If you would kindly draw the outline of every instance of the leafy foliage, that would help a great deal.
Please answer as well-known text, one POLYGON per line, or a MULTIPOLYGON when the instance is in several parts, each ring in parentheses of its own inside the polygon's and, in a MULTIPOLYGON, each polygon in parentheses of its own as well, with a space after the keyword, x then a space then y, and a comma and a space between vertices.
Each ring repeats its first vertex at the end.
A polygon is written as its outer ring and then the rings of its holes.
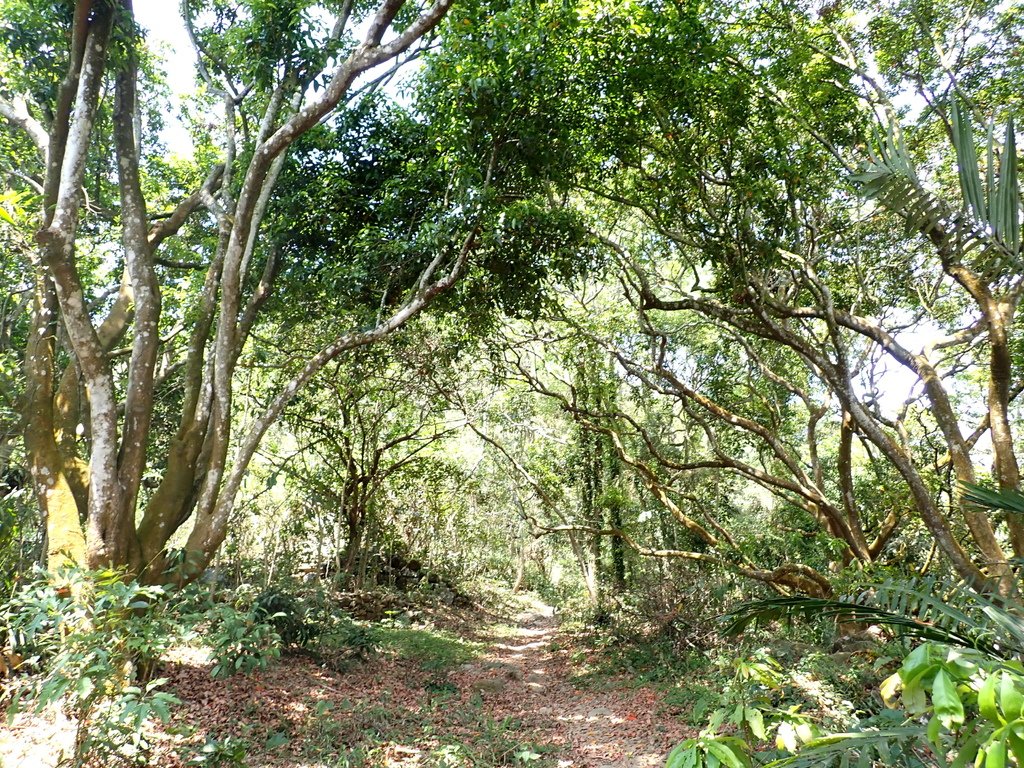
POLYGON ((211 626, 206 636, 212 651, 211 656, 214 663, 211 673, 216 678, 226 678, 238 673, 245 674, 266 669, 272 660, 279 658, 281 638, 269 620, 274 619, 255 607, 241 610, 230 604, 215 604, 207 612, 206 617, 211 626))
MULTIPOLYGON (((825 601, 796 598, 767 601, 741 607, 732 613, 731 629, 740 630, 752 622, 796 616, 845 617, 887 625, 910 636, 926 640, 905 656, 897 672, 881 683, 881 694, 886 705, 901 712, 898 727, 863 724, 863 730, 810 740, 796 755, 773 762, 772 766, 846 765, 855 757, 864 765, 879 761, 892 765, 911 766, 930 765, 930 753, 955 766, 969 765, 1001 766, 1024 759, 1024 741, 1019 734, 1024 727, 1024 622, 1018 604, 1005 598, 982 595, 961 585, 950 586, 934 579, 904 582, 890 581, 864 592, 859 601, 825 601)), ((1016 494, 969 490, 978 502, 990 497, 1001 508, 1012 508, 1018 501, 1016 494)))
POLYGON ((3 627, 14 647, 25 657, 24 665, 39 670, 39 674, 21 679, 14 689, 10 707, 12 714, 31 702, 37 712, 54 703, 65 703, 77 717, 74 761, 77 766, 94 757, 114 763, 145 764, 150 746, 144 727, 153 716, 166 722, 178 698, 160 689, 166 679, 150 679, 154 663, 164 651, 187 636, 187 632, 179 623, 165 589, 126 581, 123 574, 115 571, 87 572, 72 570, 54 575, 39 573, 36 580, 19 590, 3 611, 3 627))

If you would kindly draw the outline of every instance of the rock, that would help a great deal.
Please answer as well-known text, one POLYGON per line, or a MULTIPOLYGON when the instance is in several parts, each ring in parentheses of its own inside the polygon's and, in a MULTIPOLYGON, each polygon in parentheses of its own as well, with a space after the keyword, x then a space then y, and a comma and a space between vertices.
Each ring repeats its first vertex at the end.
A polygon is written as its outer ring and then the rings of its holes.
POLYGON ((880 651, 880 646, 878 642, 873 640, 864 640, 860 641, 852 641, 845 643, 842 650, 854 654, 876 654, 880 651))
POLYGON ((537 714, 544 716, 551 716, 554 712, 554 708, 547 706, 541 707, 536 710, 537 714))
POLYGON ((616 714, 611 709, 599 707, 590 711, 588 718, 608 717, 612 717, 616 714))
POLYGON ((478 680, 474 683, 473 688, 481 693, 500 693, 506 688, 506 681, 501 678, 486 678, 478 680))
POLYGON ((506 662, 496 661, 484 663, 483 668, 486 670, 497 670, 509 679, 518 680, 523 680, 523 671, 519 668, 506 662))

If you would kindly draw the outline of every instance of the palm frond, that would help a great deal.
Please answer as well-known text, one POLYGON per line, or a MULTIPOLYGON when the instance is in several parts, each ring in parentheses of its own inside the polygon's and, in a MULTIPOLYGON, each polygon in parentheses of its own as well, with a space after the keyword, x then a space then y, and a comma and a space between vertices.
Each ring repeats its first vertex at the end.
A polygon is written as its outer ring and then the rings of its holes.
POLYGON ((726 614, 726 633, 737 634, 751 626, 775 621, 801 619, 809 621, 827 618, 889 626, 902 635, 943 644, 974 649, 998 658, 1010 658, 1024 655, 1024 621, 1008 607, 963 585, 950 585, 934 579, 889 580, 872 586, 854 598, 833 600, 795 596, 768 599, 741 605, 726 614))
POLYGON ((1024 494, 1017 490, 1007 489, 991 490, 975 484, 962 483, 961 488, 964 500, 980 507, 1003 510, 1009 512, 1024 514, 1024 494))
POLYGON ((971 257, 979 269, 991 271, 1009 264, 1019 267, 1021 254, 1019 211, 1021 201, 1017 165, 1013 119, 1007 123, 1005 143, 1001 153, 997 151, 993 127, 989 126, 986 159, 986 182, 982 181, 971 123, 955 104, 952 109, 953 141, 964 208, 959 211, 928 189, 921 180, 903 140, 890 128, 885 136, 876 133, 874 149, 869 149, 869 159, 861 172, 852 176, 862 195, 904 219, 908 232, 916 231, 930 236, 961 257, 971 257))
POLYGON ((924 756, 919 752, 921 745, 928 743, 925 726, 905 725, 882 730, 868 729, 846 733, 832 734, 808 742, 799 753, 766 763, 762 768, 845 768, 849 766, 864 767, 898 765, 910 768, 922 768, 936 765, 932 762, 926 762, 924 756))
POLYGON ((958 104, 954 100, 951 110, 951 120, 953 128, 953 141, 958 163, 958 173, 963 197, 977 220, 986 221, 988 217, 987 201, 984 195, 971 122, 962 118, 958 104))

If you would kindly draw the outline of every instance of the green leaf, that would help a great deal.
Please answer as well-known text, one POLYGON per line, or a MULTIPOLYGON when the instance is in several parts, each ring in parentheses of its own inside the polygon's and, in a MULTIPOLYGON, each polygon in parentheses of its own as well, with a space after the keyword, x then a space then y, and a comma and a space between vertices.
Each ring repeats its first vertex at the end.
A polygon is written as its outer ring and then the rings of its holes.
POLYGON ((899 673, 904 682, 907 683, 912 679, 919 676, 925 669, 931 666, 930 651, 928 644, 921 644, 906 656, 900 667, 899 673))
POLYGON ((1006 131, 1006 137, 1001 159, 1002 160, 999 172, 995 211, 991 222, 997 234, 1010 251, 1016 252, 1019 244, 1019 195, 1015 139, 1012 115, 1008 120, 1006 131))
POLYGON ((696 768, 697 765, 698 753, 695 740, 691 739, 687 739, 676 746, 669 754, 666 763, 666 768, 696 768))
POLYGON ((705 746, 710 755, 717 757, 720 762, 729 768, 750 768, 751 763, 749 757, 743 752, 741 747, 719 741, 708 741, 705 746))
POLYGON ((1007 749, 1005 737, 991 744, 985 751, 985 759, 984 764, 985 768, 1006 768, 1007 749))
POLYGON ((1024 514, 1024 493, 1011 489, 1002 489, 996 490, 988 489, 978 485, 967 483, 960 483, 961 490, 964 500, 977 506, 993 509, 998 509, 1010 512, 1024 514))
POLYGON ((935 713, 945 727, 950 728, 956 724, 964 723, 964 708, 952 679, 944 669, 939 669, 932 687, 932 697, 935 713))
POLYGON ((942 723, 938 716, 933 716, 928 723, 926 731, 929 742, 938 750, 941 746, 941 735, 942 723))
POLYGON ((957 755, 953 762, 950 764, 950 768, 964 768, 970 763, 974 762, 978 753, 981 736, 976 730, 963 742, 957 755))
POLYGON ((763 741, 767 740, 767 734, 765 728, 763 715, 759 709, 747 707, 745 713, 745 719, 752 733, 758 740, 763 741))
POLYGON ((952 105, 951 114, 953 129, 952 138, 957 159, 961 190, 965 201, 978 221, 987 221, 987 214, 970 118, 964 120, 955 100, 952 105))
POLYGON ((76 695, 81 699, 87 699, 95 689, 95 685, 92 679, 86 675, 80 678, 76 687, 76 695))
POLYGON ((1017 687, 1016 682, 1020 679, 1010 675, 1003 674, 1000 681, 999 700, 1003 715, 1006 721, 1010 721, 1015 720, 1021 717, 1021 713, 1024 708, 1024 696, 1017 687))
POLYGON ((981 716, 985 719, 993 723, 1000 724, 1004 722, 999 716, 998 708, 996 704, 996 690, 1003 673, 999 672, 988 675, 978 693, 978 705, 981 716))
POLYGON ((1010 730, 1007 735, 1007 742, 1010 752, 1016 761, 1018 766, 1024 766, 1024 740, 1020 735, 1010 730))

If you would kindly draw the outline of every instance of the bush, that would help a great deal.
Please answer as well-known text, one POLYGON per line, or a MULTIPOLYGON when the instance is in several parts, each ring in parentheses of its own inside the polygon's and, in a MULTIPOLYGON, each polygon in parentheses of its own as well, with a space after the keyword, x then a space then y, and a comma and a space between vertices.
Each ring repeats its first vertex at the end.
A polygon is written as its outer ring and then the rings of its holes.
POLYGON ((322 598, 318 600, 278 587, 267 588, 254 602, 254 609, 257 616, 271 625, 278 633, 284 646, 294 646, 305 647, 317 641, 328 628, 330 617, 325 610, 322 598))
POLYGON ((280 636, 282 645, 308 648, 315 645, 324 648, 344 651, 348 657, 363 658, 377 647, 377 638, 372 630, 352 620, 350 616, 331 603, 329 594, 320 589, 299 590, 283 585, 275 585, 257 596, 253 603, 256 616, 271 625, 280 636))
POLYGON ((158 657, 172 645, 183 641, 189 632, 178 619, 167 589, 125 581, 123 572, 106 570, 91 572, 72 569, 55 575, 39 571, 36 580, 19 590, 5 608, 2 623, 14 650, 24 657, 26 667, 39 673, 22 679, 12 690, 11 714, 30 702, 36 711, 62 701, 76 720, 74 765, 82 765, 89 758, 97 757, 107 764, 145 764, 150 746, 142 731, 153 715, 166 722, 170 708, 179 700, 160 689, 165 679, 150 679, 158 657))
MULTIPOLYGON (((0 477, 0 593, 5 601, 14 591, 24 573, 31 571, 32 564, 39 561, 43 542, 43 529, 38 523, 38 512, 33 502, 29 487, 16 487, 19 480, 23 479, 21 473, 9 468, 6 477, 0 477)), ((6 642, 0 634, 0 647, 6 642)))
POLYGON ((329 632, 323 635, 323 640, 333 648, 341 651, 347 659, 362 659, 374 652, 380 646, 380 638, 379 633, 368 627, 358 623, 346 616, 342 615, 336 617, 335 625, 329 632))
POLYGON ((270 661, 280 657, 281 637, 260 611, 254 607, 247 610, 241 610, 229 604, 215 604, 208 609, 207 616, 210 626, 206 639, 210 645, 214 664, 211 674, 216 678, 224 678, 238 673, 247 674, 257 670, 266 669, 270 661))

